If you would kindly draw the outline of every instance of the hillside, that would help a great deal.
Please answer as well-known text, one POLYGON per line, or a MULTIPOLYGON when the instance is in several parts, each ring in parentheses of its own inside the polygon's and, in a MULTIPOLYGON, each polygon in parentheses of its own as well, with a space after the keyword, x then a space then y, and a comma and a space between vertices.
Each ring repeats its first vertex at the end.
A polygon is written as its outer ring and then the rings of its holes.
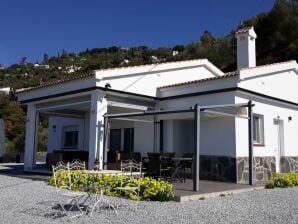
MULTIPOLYGON (((113 46, 106 48, 101 48, 87 49, 78 53, 70 53, 63 50, 59 55, 50 57, 45 52, 42 63, 37 63, 27 62, 26 57, 23 57, 20 62, 0 71, 0 87, 10 86, 15 89, 37 85, 42 83, 71 77, 86 73, 96 69, 145 64, 156 63, 167 61, 175 61, 199 58, 207 58, 218 67, 224 71, 231 71, 236 69, 236 41, 234 37, 234 32, 240 27, 237 27, 227 35, 219 38, 213 37, 211 33, 206 30, 198 40, 186 45, 177 45, 172 48, 167 48, 163 47, 152 49, 145 46, 141 46, 128 48, 122 48, 119 46, 113 46), (173 54, 176 51, 177 55, 173 54)), ((260 14, 244 22, 244 26, 254 26, 258 37, 256 42, 257 46, 257 62, 259 65, 292 59, 298 60, 298 6, 289 5, 283 0, 278 0, 270 12, 260 14)))

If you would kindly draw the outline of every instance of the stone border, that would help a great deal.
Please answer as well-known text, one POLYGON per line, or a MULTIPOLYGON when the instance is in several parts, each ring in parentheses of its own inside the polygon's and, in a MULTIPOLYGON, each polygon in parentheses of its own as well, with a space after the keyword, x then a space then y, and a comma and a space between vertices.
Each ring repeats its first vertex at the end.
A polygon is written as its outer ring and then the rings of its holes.
POLYGON ((204 200, 209 198, 220 197, 224 197, 230 195, 241 193, 249 192, 259 190, 265 189, 265 187, 264 186, 260 186, 258 187, 254 187, 242 189, 229 190, 225 191, 215 192, 209 193, 205 193, 199 194, 201 193, 191 195, 183 196, 175 196, 174 200, 178 202, 184 202, 193 201, 204 200))

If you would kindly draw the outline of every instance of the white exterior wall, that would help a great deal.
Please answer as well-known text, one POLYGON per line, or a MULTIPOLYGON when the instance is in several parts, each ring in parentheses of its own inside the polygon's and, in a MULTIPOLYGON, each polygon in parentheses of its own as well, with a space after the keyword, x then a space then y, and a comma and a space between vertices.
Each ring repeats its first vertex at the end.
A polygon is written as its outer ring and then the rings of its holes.
POLYGON ((201 136, 200 154, 203 155, 226 156, 232 157, 236 157, 235 138, 235 123, 234 118, 230 117, 214 117, 210 118, 206 117, 201 117, 201 136))
MULTIPOLYGON (((236 98, 236 103, 241 103, 246 102, 250 97, 255 105, 253 108, 253 113, 264 115, 264 146, 254 146, 254 157, 276 156, 276 152, 274 151, 275 135, 273 127, 273 121, 279 117, 284 123, 284 150, 281 151, 281 156, 298 156, 298 110, 287 106, 276 103, 272 103, 267 100, 258 99, 254 97, 246 96, 242 94, 238 94, 236 98), (290 116, 293 118, 290 122, 288 119, 290 116)), ((237 117, 235 126, 237 131, 236 136, 237 158, 238 157, 248 156, 248 120, 238 119, 237 117)))
POLYGON ((251 69, 245 70, 241 73, 240 77, 243 81, 239 82, 239 87, 240 87, 263 94, 297 103, 298 101, 298 77, 297 73, 292 70, 290 71, 284 71, 276 74, 269 70, 269 68, 263 67, 265 68, 251 69), (252 78, 256 76, 258 78, 252 78))
MULTIPOLYGON (((86 147, 88 144, 88 134, 86 138, 85 133, 85 128, 86 130, 85 124, 85 120, 83 119, 74 118, 60 117, 56 117, 50 116, 49 119, 48 141, 48 152, 51 153, 55 150, 63 150, 62 133, 63 127, 66 126, 72 126, 77 125, 78 127, 78 149, 76 150, 83 150, 88 151, 88 147, 86 147), (55 125, 56 127, 56 132, 54 132, 53 126, 55 125)), ((69 149, 65 149, 66 151, 69 149)))
POLYGON ((142 156, 147 156, 147 152, 154 152, 154 124, 152 123, 134 122, 134 151, 137 152, 141 152, 142 154, 142 156))
MULTIPOLYGON (((235 125, 233 118, 222 117, 212 118, 201 117, 201 148, 200 155, 216 155, 236 157, 235 140, 234 138, 235 134, 235 125)), ((187 126, 184 125, 187 120, 169 120, 172 119, 193 119, 193 113, 185 113, 181 114, 158 115, 158 118, 164 120, 164 151, 167 152, 175 151, 177 153, 183 154, 183 152, 189 152, 189 150, 193 150, 193 133, 188 133, 193 130, 187 130, 187 126), (189 134, 189 138, 185 137, 189 134), (185 147, 182 147, 184 143, 185 147)), ((201 106, 212 105, 233 104, 235 99, 233 91, 227 93, 215 94, 203 96, 198 96, 174 99, 158 102, 157 109, 163 108, 166 109, 184 109, 192 107, 197 103, 201 106)))
POLYGON ((173 84, 183 82, 207 78, 211 77, 225 75, 207 60, 203 59, 201 60, 195 60, 180 62, 157 64, 116 69, 104 70, 100 70, 96 71, 96 77, 98 81, 96 86, 104 87, 106 83, 110 84, 112 89, 118 90, 151 96, 156 96, 156 88, 161 86, 173 84))
POLYGON ((173 122, 174 124, 173 137, 173 151, 176 152, 176 155, 182 155, 185 153, 193 153, 194 149, 194 120, 174 120, 173 122))
POLYGON ((185 109, 193 107, 195 104, 199 104, 200 106, 213 105, 232 104, 235 102, 234 93, 232 92, 225 92, 227 93, 222 93, 206 95, 196 96, 190 97, 180 98, 165 100, 156 103, 156 109, 158 109, 162 108, 166 110, 167 109, 185 109))

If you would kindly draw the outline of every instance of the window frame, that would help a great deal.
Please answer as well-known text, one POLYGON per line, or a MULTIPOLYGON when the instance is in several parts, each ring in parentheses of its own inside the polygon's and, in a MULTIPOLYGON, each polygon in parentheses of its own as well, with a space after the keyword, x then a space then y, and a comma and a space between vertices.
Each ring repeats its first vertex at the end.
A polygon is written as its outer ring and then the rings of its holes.
POLYGON ((62 127, 62 141, 61 145, 62 149, 67 149, 78 150, 79 136, 79 130, 78 125, 67 125, 62 127), (75 133, 76 132, 76 134, 74 134, 73 140, 72 138, 72 143, 74 143, 75 144, 69 145, 64 144, 66 143, 66 133, 70 133, 69 132, 75 133))
POLYGON ((253 144, 256 146, 264 146, 265 144, 265 138, 264 121, 264 115, 260 114, 255 114, 254 112, 253 117, 253 144), (255 127, 255 119, 258 119, 257 123, 257 127, 255 127))

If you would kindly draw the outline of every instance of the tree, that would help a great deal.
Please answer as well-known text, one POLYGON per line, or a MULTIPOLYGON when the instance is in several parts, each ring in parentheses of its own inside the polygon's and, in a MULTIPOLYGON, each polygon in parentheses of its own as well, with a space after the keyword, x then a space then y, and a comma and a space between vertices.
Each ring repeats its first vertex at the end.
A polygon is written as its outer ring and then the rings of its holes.
POLYGON ((205 32, 204 30, 204 32, 200 39, 203 46, 210 47, 214 44, 215 40, 215 39, 210 32, 206 30, 205 32))
POLYGON ((26 60, 27 62, 27 57, 22 57, 20 61, 20 65, 26 65, 27 64, 26 60))
POLYGON ((25 114, 22 108, 21 107, 19 102, 11 101, 10 100, 9 96, 1 94, 0 95, 0 117, 2 117, 5 121, 7 125, 6 126, 6 142, 7 150, 10 151, 15 151, 20 152, 24 151, 24 147, 25 137, 25 114))
POLYGON ((185 48, 184 45, 177 45, 173 47, 173 50, 176 51, 180 52, 184 51, 185 48))
POLYGON ((68 55, 67 51, 64 49, 62 49, 61 59, 62 58, 66 58, 68 55))
POLYGON ((46 64, 47 64, 49 59, 49 55, 45 53, 43 55, 43 62, 41 63, 46 64))

